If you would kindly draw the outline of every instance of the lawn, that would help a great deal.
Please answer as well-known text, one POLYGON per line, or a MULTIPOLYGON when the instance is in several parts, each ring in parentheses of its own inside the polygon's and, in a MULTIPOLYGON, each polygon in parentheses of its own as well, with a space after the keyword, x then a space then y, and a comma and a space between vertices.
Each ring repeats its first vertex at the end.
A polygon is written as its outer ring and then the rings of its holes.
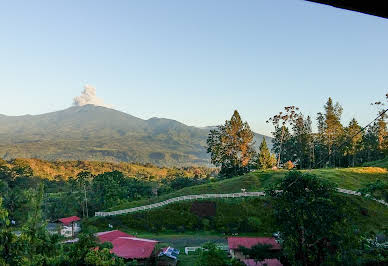
MULTIPOLYGON (((268 186, 282 178, 288 172, 285 170, 268 170, 266 171, 256 171, 240 176, 190 187, 183 188, 174 192, 157 197, 124 203, 109 209, 110 210, 118 210, 140 206, 158 202, 175 197, 186 195, 191 195, 211 193, 230 193, 241 192, 241 189, 245 189, 248 191, 262 191, 268 186)), ((356 190, 362 188, 365 184, 379 180, 388 180, 388 172, 386 168, 378 167, 357 167, 353 168, 333 168, 323 169, 303 170, 303 172, 308 172, 322 178, 336 183, 338 187, 347 189, 356 190)))

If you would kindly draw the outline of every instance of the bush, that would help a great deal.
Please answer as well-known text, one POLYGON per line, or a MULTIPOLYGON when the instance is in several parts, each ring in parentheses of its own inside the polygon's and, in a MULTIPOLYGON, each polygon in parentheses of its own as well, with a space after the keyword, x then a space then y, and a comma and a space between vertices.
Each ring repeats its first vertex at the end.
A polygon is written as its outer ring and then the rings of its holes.
POLYGON ((294 164, 290 161, 287 161, 284 165, 285 169, 290 170, 294 168, 294 164))

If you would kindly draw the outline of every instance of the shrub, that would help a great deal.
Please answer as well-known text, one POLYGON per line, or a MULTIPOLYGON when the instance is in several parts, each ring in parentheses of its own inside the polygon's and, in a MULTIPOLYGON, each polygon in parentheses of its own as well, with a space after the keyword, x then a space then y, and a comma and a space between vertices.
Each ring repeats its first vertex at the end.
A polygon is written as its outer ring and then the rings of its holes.
POLYGON ((290 161, 287 161, 284 165, 284 167, 288 170, 290 170, 294 168, 294 164, 290 161))

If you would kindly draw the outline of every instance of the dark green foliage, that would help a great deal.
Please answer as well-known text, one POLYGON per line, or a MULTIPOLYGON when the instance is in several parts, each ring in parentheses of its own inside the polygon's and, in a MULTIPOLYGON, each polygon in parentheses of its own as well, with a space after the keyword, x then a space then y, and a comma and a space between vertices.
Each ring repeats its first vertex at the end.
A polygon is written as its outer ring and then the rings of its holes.
POLYGON ((388 183, 385 181, 379 180, 375 181, 376 182, 366 184, 364 187, 358 190, 362 195, 375 198, 385 200, 383 201, 388 202, 388 183))
POLYGON ((157 232, 164 232, 171 231, 175 232, 212 231, 229 234, 236 233, 262 233, 269 235, 273 233, 272 227, 273 223, 272 208, 266 200, 258 198, 249 198, 245 199, 236 199, 214 200, 216 207, 216 211, 214 216, 204 216, 193 213, 192 206, 196 204, 196 201, 192 202, 183 202, 171 204, 161 208, 156 208, 145 212, 141 212, 113 217, 97 218, 93 218, 90 222, 97 226, 111 224, 116 228, 129 228, 133 230, 157 232))
POLYGON ((201 250, 198 258, 196 262, 196 265, 201 266, 226 266, 231 265, 230 259, 228 257, 225 251, 223 251, 217 248, 216 244, 210 242, 203 245, 203 250, 201 250))
POLYGON ((136 179, 130 178, 126 178, 122 173, 117 171, 113 171, 98 175, 94 178, 91 187, 90 200, 90 205, 93 210, 100 210, 109 208, 120 203, 120 201, 139 198, 141 196, 151 196, 152 190, 150 185, 147 185, 147 183, 136 179))
POLYGON ((241 251, 244 255, 249 257, 249 258, 253 259, 257 262, 264 261, 262 260, 269 259, 280 259, 281 255, 281 252, 277 250, 272 250, 272 245, 264 244, 258 244, 251 247, 252 248, 248 248, 241 246, 239 247, 239 251, 241 251))
POLYGON ((276 158, 272 155, 271 154, 267 146, 267 144, 265 139, 264 138, 260 145, 259 149, 258 160, 257 164, 258 168, 262 169, 266 169, 271 168, 276 165, 276 158))
POLYGON ((349 220, 350 216, 342 204, 340 199, 335 192, 335 185, 310 174, 306 174, 296 171, 292 171, 277 185, 268 190, 268 193, 271 197, 275 212, 275 219, 283 241, 282 246, 285 254, 291 263, 301 265, 319 265, 325 262, 331 263, 354 259, 351 251, 357 244, 356 232, 349 220))
MULTIPOLYGON (((317 133, 312 133, 311 117, 304 118, 303 114, 295 111, 300 109, 291 106, 285 108, 285 113, 281 112, 268 120, 274 124, 273 141, 273 151, 278 154, 278 165, 283 164, 289 161, 293 162, 298 169, 332 167, 346 167, 358 165, 371 161, 382 159, 388 152, 388 133, 386 123, 387 115, 383 115, 365 130, 361 130, 361 127, 354 117, 349 123, 347 127, 342 125, 341 121, 341 117, 343 109, 339 103, 334 103, 330 97, 324 106, 324 112, 317 113, 317 133)), ((382 114, 383 108, 378 114, 382 114)))

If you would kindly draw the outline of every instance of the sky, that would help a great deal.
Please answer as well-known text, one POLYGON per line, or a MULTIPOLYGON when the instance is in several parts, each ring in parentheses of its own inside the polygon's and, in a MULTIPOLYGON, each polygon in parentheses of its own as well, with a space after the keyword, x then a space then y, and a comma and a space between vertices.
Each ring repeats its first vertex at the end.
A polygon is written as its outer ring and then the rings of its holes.
POLYGON ((204 126, 221 124, 237 110, 256 132, 270 134, 272 127, 264 122, 271 116, 279 112, 284 106, 297 105, 305 115, 311 115, 314 120, 317 112, 321 112, 328 96, 339 102, 344 108, 343 121, 346 125, 353 116, 363 125, 373 119, 377 112, 369 104, 383 99, 388 90, 388 20, 381 18, 299 0, 246 0, 242 1, 226 0, 198 0, 192 1, 170 0, 61 1, 43 0, 27 1, 0 1, 0 114, 11 115, 38 114, 60 110, 71 106, 75 97, 80 96, 85 84, 95 87, 96 96, 108 106, 141 118, 161 117, 174 119, 192 126, 204 126))

